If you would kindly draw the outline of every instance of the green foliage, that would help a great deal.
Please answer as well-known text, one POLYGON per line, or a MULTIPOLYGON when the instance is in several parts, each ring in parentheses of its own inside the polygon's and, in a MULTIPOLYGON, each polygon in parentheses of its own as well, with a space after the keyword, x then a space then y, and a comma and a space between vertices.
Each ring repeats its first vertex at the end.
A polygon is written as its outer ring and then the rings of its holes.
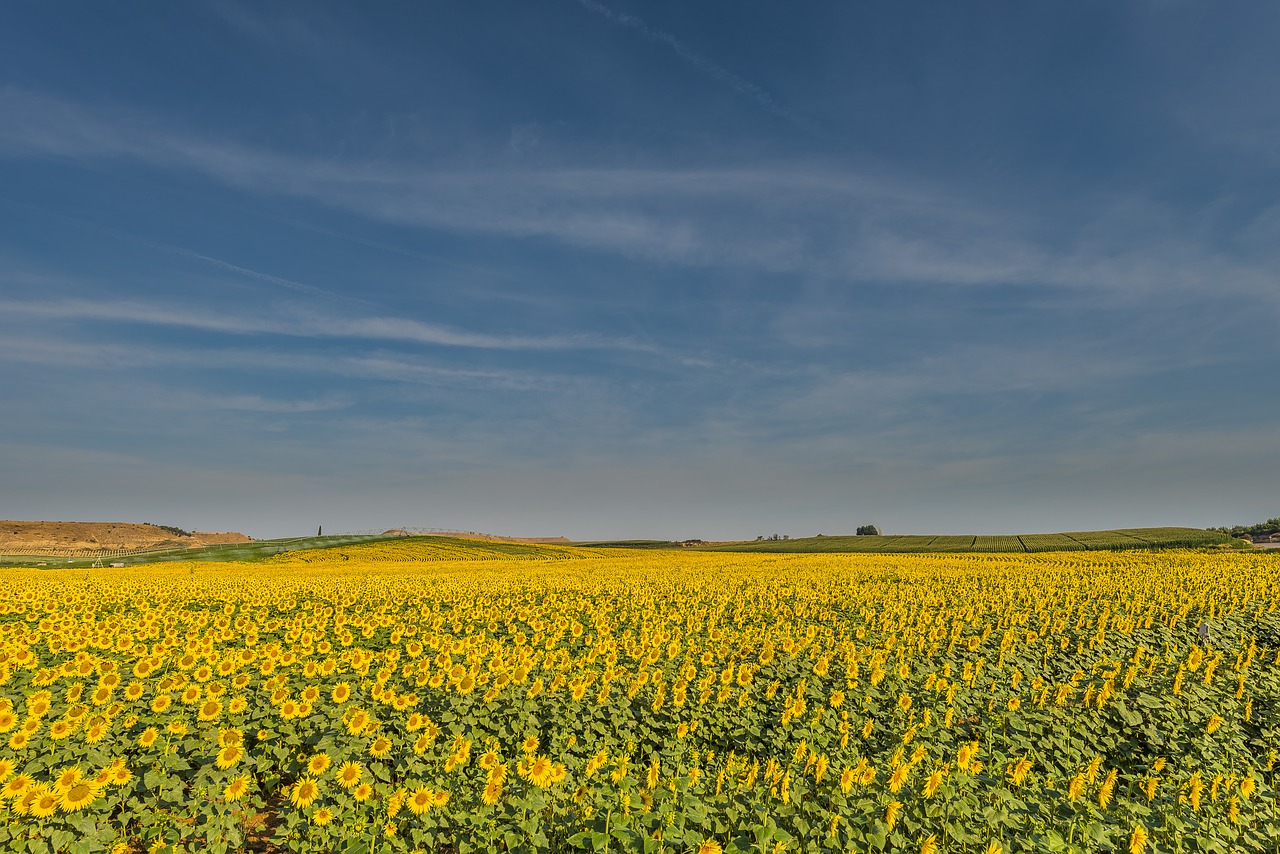
POLYGON ((1025 534, 1014 536, 944 536, 922 535, 872 536, 827 536, 779 541, 770 540, 701 547, 708 550, 727 551, 791 553, 861 553, 996 552, 1031 552, 1142 549, 1163 548, 1196 548, 1233 545, 1235 541, 1225 534, 1193 528, 1150 528, 1103 531, 1042 534, 1025 534))

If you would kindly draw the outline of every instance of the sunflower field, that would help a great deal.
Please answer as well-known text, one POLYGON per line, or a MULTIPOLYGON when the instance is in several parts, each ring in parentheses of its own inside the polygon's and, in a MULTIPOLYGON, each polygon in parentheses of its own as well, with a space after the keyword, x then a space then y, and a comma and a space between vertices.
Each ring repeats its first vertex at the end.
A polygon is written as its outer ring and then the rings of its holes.
POLYGON ((700 852, 1274 852, 1280 850, 1280 576, 1274 556, 1208 551, 842 555, 704 553, 532 547, 480 550, 426 538, 289 554, 250 563, 205 563, 88 570, 6 570, 0 581, 0 851, 47 852, 700 852))

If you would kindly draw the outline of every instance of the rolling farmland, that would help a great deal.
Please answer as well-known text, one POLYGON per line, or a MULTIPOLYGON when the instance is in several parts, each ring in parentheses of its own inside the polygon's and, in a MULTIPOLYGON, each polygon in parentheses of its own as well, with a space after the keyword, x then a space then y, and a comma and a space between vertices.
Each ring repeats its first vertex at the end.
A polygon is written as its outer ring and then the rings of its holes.
POLYGON ((824 536, 783 540, 764 540, 699 547, 707 550, 788 553, 812 553, 1013 552, 1030 552, 1212 547, 1238 545, 1238 541, 1225 534, 1192 528, 1151 528, 1086 532, 987 536, 890 535, 882 536, 824 536))

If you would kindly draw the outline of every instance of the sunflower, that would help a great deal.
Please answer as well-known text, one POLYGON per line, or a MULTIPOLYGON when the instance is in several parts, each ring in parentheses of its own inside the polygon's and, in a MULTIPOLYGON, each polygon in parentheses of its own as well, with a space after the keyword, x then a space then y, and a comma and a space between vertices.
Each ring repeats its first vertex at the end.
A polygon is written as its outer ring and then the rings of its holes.
POLYGON ((1099 790, 1097 799, 1100 807, 1106 810, 1112 798, 1117 780, 1117 773, 1116 769, 1111 769, 1108 773, 1104 781, 1099 790))
POLYGON ((85 781, 80 781, 68 789, 60 793, 58 799, 58 807, 64 812, 70 812, 86 806, 96 800, 100 790, 93 782, 85 781))
POLYGON ((301 778, 294 786, 290 794, 290 801, 295 807, 302 808, 308 807, 315 801, 319 794, 319 786, 314 780, 307 778, 301 778))
POLYGON ((1027 775, 1033 764, 1032 760, 1028 757, 1024 755, 1009 771, 1009 775, 1015 785, 1022 785, 1027 775))
POLYGON ((354 735, 358 735, 363 732, 370 722, 369 714, 361 709, 357 709, 351 716, 347 722, 347 729, 350 734, 354 735))
POLYGON ((386 757, 391 752, 392 746, 392 742, 384 736, 379 736, 374 741, 369 750, 371 756, 381 759, 386 757))
POLYGON ((197 716, 197 720, 203 722, 207 722, 215 720, 222 713, 222 703, 215 699, 207 699, 200 707, 197 716))
POLYGON ((387 804, 387 814, 389 818, 393 818, 398 814, 402 807, 407 793, 402 789, 397 789, 389 798, 387 804))
POLYGON ((421 816, 427 812, 433 804, 435 795, 434 791, 426 787, 420 787, 412 792, 408 797, 407 804, 410 811, 415 815, 421 816))
POLYGON ((84 778, 82 770, 77 766, 68 766, 58 773, 53 785, 56 792, 60 794, 81 782, 84 778))
POLYGON ((224 789, 223 794, 223 800, 230 802, 237 801, 244 797, 249 788, 251 778, 247 775, 242 775, 230 781, 224 789))
POLYGON ((151 706, 151 710, 156 713, 162 713, 166 711, 172 703, 172 699, 170 695, 166 693, 162 693, 154 697, 151 706))
POLYGON ((149 748, 154 744, 158 737, 158 731, 153 727, 148 727, 139 735, 138 742, 141 747, 145 748, 149 748))
POLYGON ((538 756, 527 768, 525 777, 540 788, 547 788, 552 784, 553 764, 547 756, 538 756))
POLYGON ((333 814, 331 810, 326 807, 321 807, 311 814, 311 822, 318 826, 324 826, 329 824, 333 818, 333 814))
POLYGON ((310 758, 307 765, 308 773, 317 777, 323 774, 331 766, 331 758, 325 753, 321 752, 316 754, 310 758))
POLYGON ((227 728, 220 731, 218 742, 221 747, 233 745, 239 746, 243 744, 243 732, 235 728, 227 728))
POLYGON ((899 812, 904 804, 895 800, 888 804, 885 812, 884 821, 888 829, 892 830, 897 818, 899 812))
MULTIPOLYGON (((53 792, 47 789, 40 789, 30 801, 28 809, 31 815, 42 818, 52 816, 58 807, 59 797, 53 792)), ((28 797, 24 796, 23 801, 27 801, 28 797)))
POLYGON ((25 774, 20 774, 8 780, 0 791, 0 798, 11 800, 15 800, 22 797, 34 784, 33 778, 25 774))
POLYGON ((357 786, 353 793, 353 798, 358 802, 362 802, 368 799, 373 793, 373 788, 369 783, 364 783, 357 786))
POLYGON ((344 788, 350 789, 358 785, 363 773, 363 768, 361 764, 356 762, 347 762, 340 767, 336 775, 337 782, 344 788))
POLYGON ((13 812, 20 816, 25 816, 30 814, 30 810, 36 799, 45 791, 47 787, 41 786, 33 785, 28 787, 24 793, 13 801, 12 808, 13 812))
POLYGON ((245 752, 239 745, 230 744, 220 749, 214 762, 219 769, 225 769, 230 767, 240 760, 244 756, 245 752))

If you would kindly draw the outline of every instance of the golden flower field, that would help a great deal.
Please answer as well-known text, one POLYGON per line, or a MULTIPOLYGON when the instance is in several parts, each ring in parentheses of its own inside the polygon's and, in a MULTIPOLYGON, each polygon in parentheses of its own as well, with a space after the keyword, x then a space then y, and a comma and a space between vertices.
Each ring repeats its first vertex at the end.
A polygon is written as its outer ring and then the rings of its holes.
POLYGON ((173 564, 102 570, 6 570, 0 582, 0 851, 465 851, 756 852, 1280 851, 1280 807, 1276 792, 1280 728, 1280 564, 1267 555, 1178 551, 1117 553, 769 555, 524 546, 513 554, 471 551, 464 542, 418 539, 288 554, 252 563, 173 564))

